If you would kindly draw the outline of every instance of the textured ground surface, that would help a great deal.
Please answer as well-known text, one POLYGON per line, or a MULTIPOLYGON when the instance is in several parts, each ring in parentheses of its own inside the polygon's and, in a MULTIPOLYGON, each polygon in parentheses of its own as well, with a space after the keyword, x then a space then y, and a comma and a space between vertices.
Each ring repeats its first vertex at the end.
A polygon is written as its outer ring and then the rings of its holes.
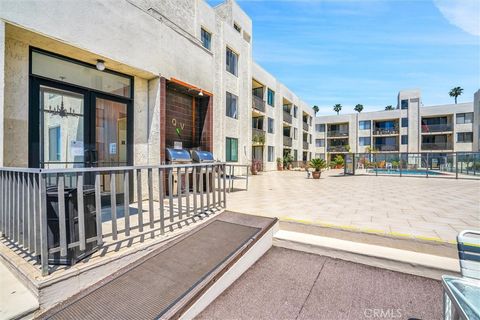
MULTIPOLYGON (((447 178, 438 178, 382 176, 339 176, 339 169, 323 173, 320 180, 307 179, 306 172, 266 172, 250 178, 248 191, 234 192, 229 195, 227 202, 228 209, 239 212, 298 220, 302 220, 320 224, 330 224, 365 230, 372 230, 382 233, 454 242, 459 231, 466 229, 480 229, 480 180, 458 180, 447 178)), ((244 186, 239 182, 238 187, 244 186)))
POLYGON ((353 263, 281 248, 273 247, 251 268, 245 273, 204 311, 197 319, 325 319, 329 320, 340 319, 370 319, 374 318, 393 319, 405 319, 414 318, 426 320, 442 318, 442 290, 440 282, 433 280, 353 263))

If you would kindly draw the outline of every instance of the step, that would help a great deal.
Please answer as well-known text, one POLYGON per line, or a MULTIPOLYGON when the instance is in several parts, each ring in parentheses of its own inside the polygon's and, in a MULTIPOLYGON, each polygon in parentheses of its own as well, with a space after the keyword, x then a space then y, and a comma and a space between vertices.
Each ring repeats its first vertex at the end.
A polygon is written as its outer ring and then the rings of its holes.
POLYGON ((275 246, 312 253, 316 254, 363 264, 409 274, 440 280, 442 275, 459 275, 460 270, 458 259, 389 247, 328 237, 321 236, 305 233, 284 230, 280 230, 275 233, 273 243, 275 246))

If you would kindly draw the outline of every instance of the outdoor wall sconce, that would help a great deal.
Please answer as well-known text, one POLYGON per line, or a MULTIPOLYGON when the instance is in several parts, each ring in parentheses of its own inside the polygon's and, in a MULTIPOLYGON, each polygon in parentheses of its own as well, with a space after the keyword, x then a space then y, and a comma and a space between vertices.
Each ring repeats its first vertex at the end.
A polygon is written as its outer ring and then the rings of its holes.
POLYGON ((200 90, 200 93, 199 91, 198 96, 203 96, 204 95, 202 90, 200 90))
POLYGON ((105 69, 105 61, 100 59, 97 59, 96 66, 97 70, 102 71, 106 70, 105 69))

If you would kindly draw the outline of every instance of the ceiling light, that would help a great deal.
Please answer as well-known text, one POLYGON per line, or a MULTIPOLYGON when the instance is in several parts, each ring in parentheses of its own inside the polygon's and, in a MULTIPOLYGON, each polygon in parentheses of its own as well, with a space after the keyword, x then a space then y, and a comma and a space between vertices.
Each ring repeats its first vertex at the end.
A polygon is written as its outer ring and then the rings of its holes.
POLYGON ((96 65, 97 70, 101 71, 105 70, 105 64, 104 60, 98 59, 96 65))

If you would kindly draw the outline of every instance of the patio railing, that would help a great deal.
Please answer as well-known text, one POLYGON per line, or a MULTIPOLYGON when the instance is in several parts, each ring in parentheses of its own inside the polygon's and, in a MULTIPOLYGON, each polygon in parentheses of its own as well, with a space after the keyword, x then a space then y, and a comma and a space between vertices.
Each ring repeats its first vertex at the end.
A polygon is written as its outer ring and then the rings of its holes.
POLYGON ((226 206, 226 165, 222 163, 171 165, 100 168, 48 169, 0 168, 0 231, 3 237, 29 255, 39 260, 43 276, 49 274, 49 256, 53 254, 65 257, 70 248, 84 252, 91 243, 100 246, 105 242, 122 241, 147 234, 154 235, 155 231, 161 235, 172 230, 171 226, 199 215, 213 212, 226 206), (72 226, 71 210, 76 210, 78 226, 72 226), (76 236, 72 238, 72 228, 75 228, 76 236), (67 229, 67 215, 70 221, 67 229), (52 214, 56 218, 52 223, 52 214), (65 196, 73 193, 72 197, 65 196))

